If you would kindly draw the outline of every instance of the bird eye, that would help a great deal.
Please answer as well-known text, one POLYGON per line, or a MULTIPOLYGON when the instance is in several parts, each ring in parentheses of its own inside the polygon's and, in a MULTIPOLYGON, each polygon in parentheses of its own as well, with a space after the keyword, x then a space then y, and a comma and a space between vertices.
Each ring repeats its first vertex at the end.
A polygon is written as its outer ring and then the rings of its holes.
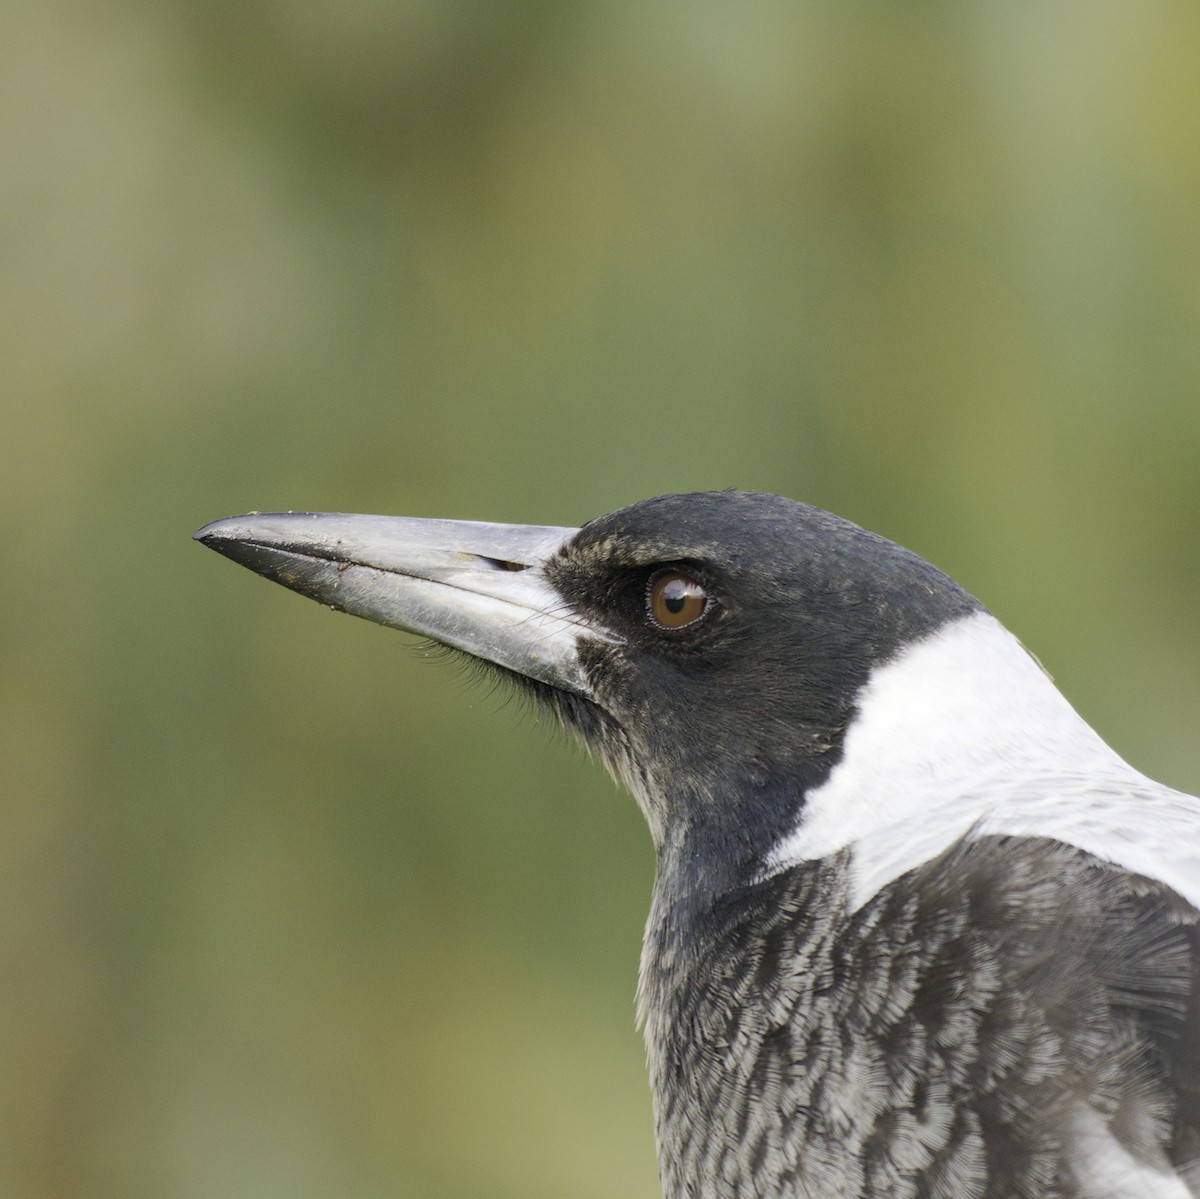
POLYGON ((652 579, 647 592, 647 608, 652 621, 659 626, 667 630, 681 629, 698 621, 704 614, 708 604, 707 592, 695 579, 676 571, 668 571, 652 579))

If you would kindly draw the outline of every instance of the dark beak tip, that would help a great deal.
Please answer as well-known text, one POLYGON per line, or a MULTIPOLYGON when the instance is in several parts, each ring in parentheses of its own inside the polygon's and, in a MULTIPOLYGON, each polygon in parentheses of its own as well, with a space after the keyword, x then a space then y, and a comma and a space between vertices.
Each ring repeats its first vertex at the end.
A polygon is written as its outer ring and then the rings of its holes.
POLYGON ((235 518, 223 518, 207 523, 191 535, 194 540, 207 544, 213 541, 222 540, 228 537, 228 528, 235 518))
POLYGON ((192 534, 192 539, 215 549, 222 543, 240 540, 246 531, 245 524, 248 518, 258 514, 248 514, 248 516, 222 518, 208 523, 192 534))
POLYGON ((219 554, 263 574, 265 563, 273 560, 268 547, 250 539, 248 530, 242 518, 227 518, 208 523, 192 534, 192 539, 219 554))

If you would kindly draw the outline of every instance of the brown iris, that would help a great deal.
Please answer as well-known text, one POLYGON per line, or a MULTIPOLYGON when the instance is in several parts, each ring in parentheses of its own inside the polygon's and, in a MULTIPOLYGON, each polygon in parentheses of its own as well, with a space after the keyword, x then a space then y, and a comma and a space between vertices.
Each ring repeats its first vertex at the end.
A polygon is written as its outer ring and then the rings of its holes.
POLYGON ((709 599, 704 589, 695 579, 677 571, 668 571, 653 579, 647 591, 647 605, 650 616, 656 624, 665 629, 681 629, 696 622, 704 613, 709 599))

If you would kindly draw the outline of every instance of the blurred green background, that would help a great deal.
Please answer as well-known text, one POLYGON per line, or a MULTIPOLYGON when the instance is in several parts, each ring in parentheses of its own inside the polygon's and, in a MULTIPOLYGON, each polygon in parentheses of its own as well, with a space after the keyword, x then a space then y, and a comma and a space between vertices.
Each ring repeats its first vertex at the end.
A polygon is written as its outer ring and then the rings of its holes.
POLYGON ((524 712, 393 633, 306 604, 189 542, 200 523, 251 509, 324 509, 571 524, 660 491, 730 486, 777 491, 834 509, 927 555, 975 591, 1041 656, 1075 704, 1134 764, 1179 787, 1200 789, 1200 537, 1200 8, 1191 3, 695 3, 507 0, 9 1, 0 20, 0 466, 6 554, 0 682, 0 1194, 33 1197, 415 1196, 436 1199, 593 1199, 657 1195, 649 1107, 632 999, 652 854, 634 802, 524 712))

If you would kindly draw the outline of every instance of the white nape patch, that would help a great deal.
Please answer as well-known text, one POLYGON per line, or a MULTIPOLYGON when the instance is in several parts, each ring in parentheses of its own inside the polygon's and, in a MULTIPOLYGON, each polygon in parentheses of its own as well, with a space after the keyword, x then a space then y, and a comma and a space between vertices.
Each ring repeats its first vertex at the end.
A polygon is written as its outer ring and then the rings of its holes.
POLYGON ((1078 715, 1020 643, 989 614, 980 612, 950 623, 873 672, 860 693, 841 761, 823 785, 808 794, 799 825, 778 844, 766 864, 767 875, 851 847, 853 864, 852 907, 857 908, 902 874, 932 859, 968 833, 1052 837, 1167 884, 1200 908, 1200 800, 1161 786, 1130 768, 1078 715))
POLYGON ((1138 1161, 1117 1141, 1101 1116, 1091 1107, 1081 1102, 1073 1113, 1072 1126, 1073 1139, 1068 1151, 1074 1178, 1086 1199, 1193 1199, 1193 1192, 1171 1168, 1164 1158, 1161 1168, 1138 1161))

